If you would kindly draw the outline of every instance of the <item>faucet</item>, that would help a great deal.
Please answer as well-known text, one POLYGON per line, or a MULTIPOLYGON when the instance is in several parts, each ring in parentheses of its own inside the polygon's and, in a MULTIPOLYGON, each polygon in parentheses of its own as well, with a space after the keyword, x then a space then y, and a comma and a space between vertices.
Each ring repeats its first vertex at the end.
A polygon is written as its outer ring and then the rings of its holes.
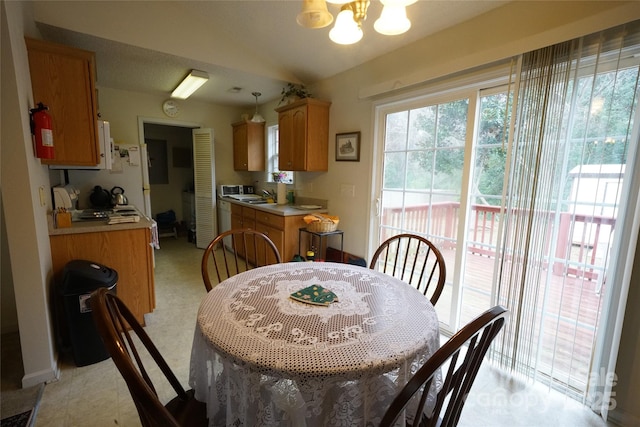
POLYGON ((263 196, 263 198, 269 198, 273 200, 274 202, 278 201, 276 199, 276 192, 273 190, 269 191, 264 189, 262 190, 263 196))

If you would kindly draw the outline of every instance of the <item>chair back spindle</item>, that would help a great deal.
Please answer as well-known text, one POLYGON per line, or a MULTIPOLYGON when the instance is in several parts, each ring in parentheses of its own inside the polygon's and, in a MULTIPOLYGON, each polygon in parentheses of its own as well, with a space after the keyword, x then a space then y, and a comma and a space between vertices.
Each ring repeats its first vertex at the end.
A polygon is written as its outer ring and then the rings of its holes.
POLYGON ((373 255, 370 265, 370 269, 375 269, 398 278, 421 291, 424 295, 429 297, 432 304, 436 304, 443 290, 446 278, 446 267, 444 258, 438 248, 430 241, 422 236, 404 233, 393 236, 381 244, 373 255))
POLYGON ((218 283, 227 278, 255 267, 263 266, 282 262, 278 249, 273 242, 266 234, 252 229, 246 228, 242 229, 233 229, 220 234, 207 246, 202 258, 201 266, 203 281, 207 292, 213 288, 209 266, 213 263, 218 283), (225 240, 230 240, 230 250, 225 249, 225 240))
POLYGON ((138 412, 143 427, 150 427, 171 426, 169 427, 191 426, 198 427, 207 425, 206 404, 195 399, 193 390, 186 391, 142 326, 124 303, 106 288, 99 288, 91 294, 90 303, 93 318, 99 333, 116 366, 125 380, 138 412), (172 387, 176 395, 164 406, 159 399, 157 389, 152 379, 151 371, 144 366, 154 363, 164 378, 172 387))
POLYGON ((444 426, 451 427, 457 425, 465 402, 485 356, 492 342, 504 325, 508 311, 499 305, 488 310, 466 325, 433 354, 413 376, 394 399, 380 423, 380 427, 389 427, 393 425, 419 393, 419 399, 414 411, 408 414, 408 420, 413 426, 427 427, 444 426), (436 376, 446 369, 441 386, 436 395, 433 410, 425 411, 425 407, 436 376))

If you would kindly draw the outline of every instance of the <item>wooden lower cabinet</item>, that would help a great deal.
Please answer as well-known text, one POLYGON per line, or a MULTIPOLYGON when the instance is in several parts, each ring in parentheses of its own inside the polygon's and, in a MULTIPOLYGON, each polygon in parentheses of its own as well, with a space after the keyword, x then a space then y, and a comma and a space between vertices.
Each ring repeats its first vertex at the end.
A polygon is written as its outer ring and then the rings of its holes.
MULTIPOLYGON (((298 251, 298 229, 305 226, 303 219, 305 215, 286 216, 278 215, 266 212, 256 209, 232 203, 231 208, 232 213, 231 222, 232 228, 252 228, 265 234, 273 241, 279 252, 283 262, 289 262, 298 251)), ((245 256, 245 249, 241 245, 237 248, 240 255, 245 256)), ((254 254, 250 253, 248 255, 249 260, 255 260, 254 254)))
POLYGON ((151 237, 149 228, 59 235, 50 235, 50 241, 54 278, 57 284, 63 280, 62 273, 67 262, 77 259, 92 261, 106 266, 118 272, 117 294, 142 324, 144 324, 144 314, 152 312, 155 307, 154 276, 153 271, 153 250, 150 245, 151 237))
MULTIPOLYGON (((282 249, 284 246, 284 231, 261 223, 256 223, 256 230, 268 236, 275 245, 281 255, 281 259, 284 263, 285 259, 283 257, 282 249)), ((258 260, 265 260, 265 254, 263 253, 267 248, 263 245, 258 247, 258 260)), ((272 252, 273 251, 267 251, 267 264, 271 264, 276 263, 276 259, 272 252)))

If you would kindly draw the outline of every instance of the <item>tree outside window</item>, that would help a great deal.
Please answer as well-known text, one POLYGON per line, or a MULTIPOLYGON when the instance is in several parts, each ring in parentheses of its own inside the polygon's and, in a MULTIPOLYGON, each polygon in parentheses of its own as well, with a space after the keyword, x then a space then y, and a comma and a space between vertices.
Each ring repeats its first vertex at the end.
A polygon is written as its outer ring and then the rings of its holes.
POLYGON ((293 171, 279 171, 278 164, 279 155, 278 150, 279 146, 278 131, 278 125, 268 126, 268 162, 269 182, 275 182, 273 183, 282 182, 288 184, 293 184, 293 171))

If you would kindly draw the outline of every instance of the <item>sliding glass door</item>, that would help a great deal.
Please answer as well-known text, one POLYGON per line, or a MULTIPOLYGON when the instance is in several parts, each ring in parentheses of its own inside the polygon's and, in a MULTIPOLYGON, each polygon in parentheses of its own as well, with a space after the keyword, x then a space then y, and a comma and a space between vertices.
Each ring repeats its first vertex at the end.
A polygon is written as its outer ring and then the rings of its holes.
MULTIPOLYGON (((464 97, 387 114, 385 120, 385 134, 383 154, 382 188, 380 192, 380 221, 376 241, 381 242, 394 235, 404 232, 419 234, 437 244, 446 260, 449 271, 454 272, 455 258, 458 235, 458 216, 464 167, 464 153, 467 136, 467 120, 469 108, 469 98, 464 97)), ((453 326, 452 313, 452 287, 449 279, 437 306, 439 317, 444 324, 453 326)))
MULTIPOLYGON (((626 160, 637 150, 640 125, 634 122, 637 112, 639 81, 640 44, 623 44, 621 49, 600 50, 586 41, 582 52, 558 60, 568 67, 559 83, 545 83, 543 92, 518 97, 520 87, 508 83, 514 69, 505 67, 504 80, 452 90, 434 91, 434 95, 381 105, 377 109, 378 133, 374 197, 378 199, 375 228, 372 227, 371 250, 391 235, 405 232, 419 234, 434 242, 445 256, 447 268, 446 288, 435 307, 444 330, 453 332, 496 303, 507 305, 513 318, 498 352, 504 365, 575 397, 586 399, 592 372, 597 333, 608 287, 612 286, 611 257, 619 251, 621 217, 626 200, 637 200, 638 192, 625 182, 637 165, 626 160)), ((527 77, 534 81, 549 77, 543 72, 527 77)))
POLYGON ((436 244, 446 260, 447 270, 446 285, 436 307, 441 322, 446 331, 454 332, 461 323, 466 322, 491 306, 493 275, 499 227, 498 221, 505 175, 506 148, 504 138, 509 125, 506 85, 490 91, 472 89, 432 103, 425 99, 425 106, 385 114, 384 149, 382 155, 382 187, 377 241, 381 242, 393 235, 404 232, 422 235, 436 244))

